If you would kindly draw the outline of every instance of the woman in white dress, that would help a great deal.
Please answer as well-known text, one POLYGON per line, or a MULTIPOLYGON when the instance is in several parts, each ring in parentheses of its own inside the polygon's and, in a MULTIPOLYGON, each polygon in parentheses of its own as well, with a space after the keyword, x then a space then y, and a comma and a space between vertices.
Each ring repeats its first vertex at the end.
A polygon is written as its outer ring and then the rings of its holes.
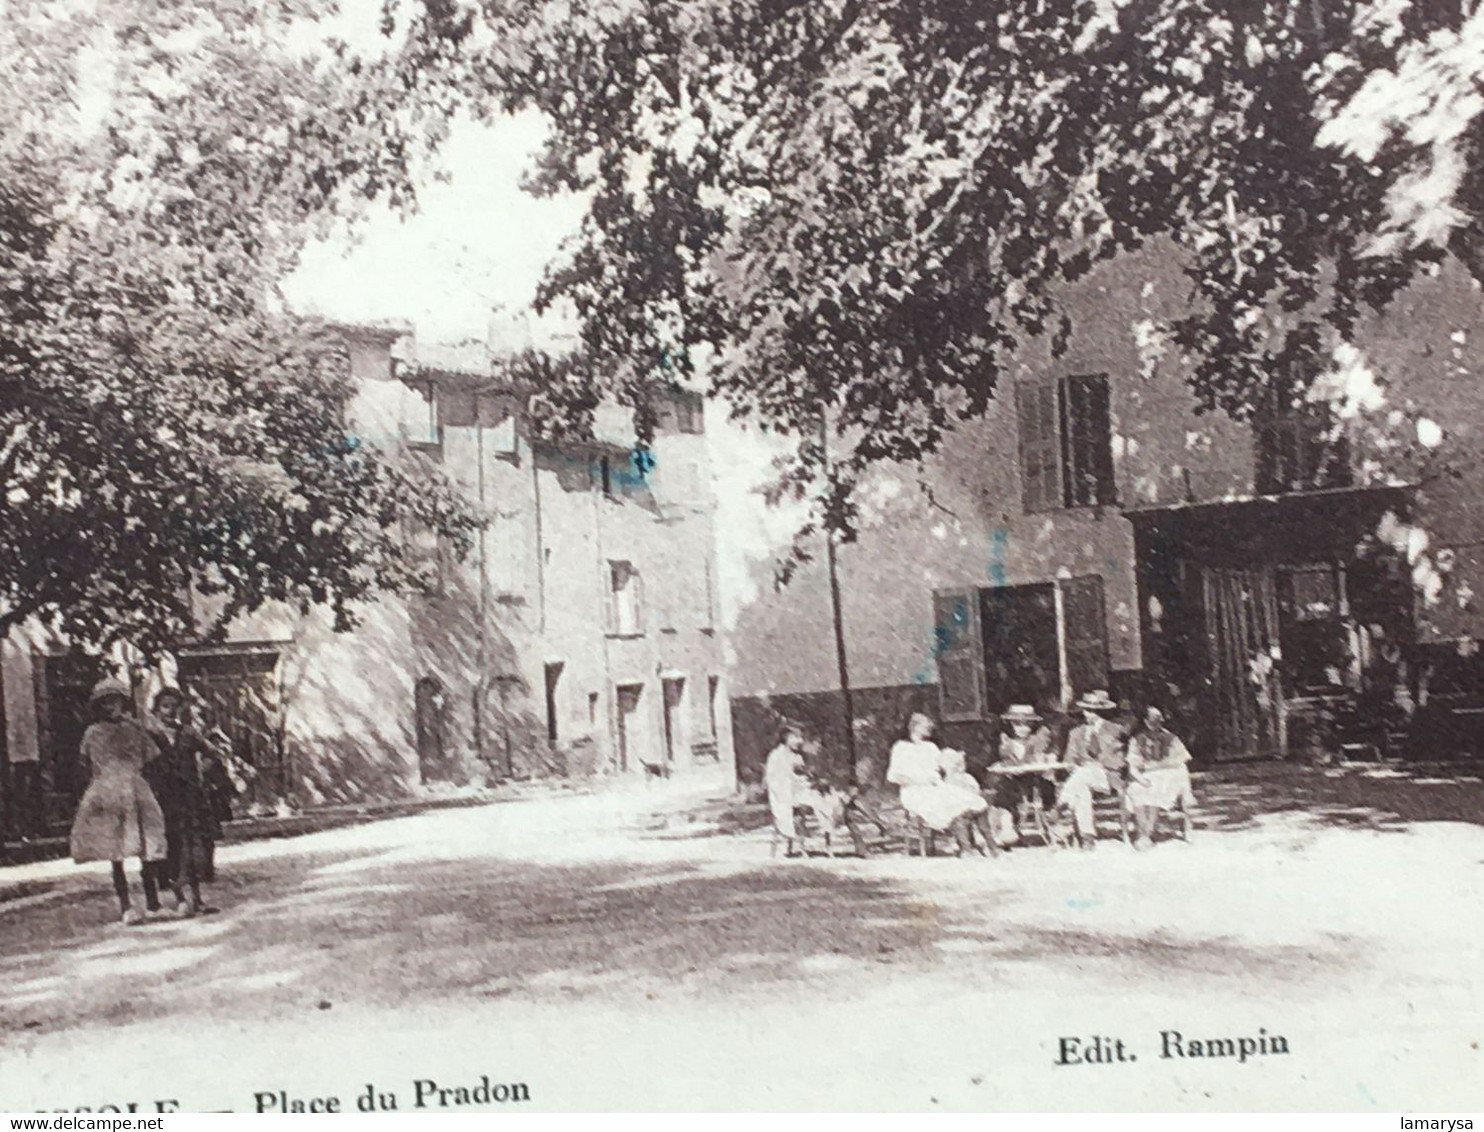
POLYGON ((1129 781, 1126 793, 1127 802, 1135 816, 1137 831, 1135 849, 1150 849, 1159 811, 1181 810, 1187 813, 1194 807, 1195 801, 1188 765, 1192 757, 1183 742, 1165 727, 1165 716, 1159 708, 1151 706, 1146 711, 1144 728, 1130 740, 1128 752, 1129 781))
POLYGON ((886 781, 899 787, 902 806, 931 829, 954 833, 960 853, 970 844, 970 823, 979 828, 990 851, 996 850, 987 820, 988 803, 979 791, 968 785, 965 774, 950 772, 950 768, 963 769, 962 752, 944 750, 932 741, 934 722, 925 714, 915 713, 909 718, 907 738, 897 741, 891 750, 886 781))

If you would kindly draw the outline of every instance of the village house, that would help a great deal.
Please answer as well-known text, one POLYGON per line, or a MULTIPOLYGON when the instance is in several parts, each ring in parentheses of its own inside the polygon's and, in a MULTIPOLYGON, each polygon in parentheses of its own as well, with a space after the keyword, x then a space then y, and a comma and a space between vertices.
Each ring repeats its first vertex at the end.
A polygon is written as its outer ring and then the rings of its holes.
POLYGON ((250 781, 246 803, 261 809, 402 797, 453 786, 549 776, 689 773, 708 769, 731 780, 731 733, 716 580, 714 515, 701 396, 675 387, 656 404, 656 436, 644 451, 637 447, 631 412, 604 406, 590 442, 554 444, 538 439, 530 423, 529 392, 508 381, 483 343, 447 350, 421 348, 403 327, 340 327, 359 392, 351 414, 357 441, 422 466, 439 465, 489 521, 472 554, 461 563, 421 531, 404 532, 437 578, 429 596, 384 598, 367 606, 355 631, 334 633, 327 617, 268 606, 233 623, 221 644, 182 643, 158 668, 146 668, 123 647, 106 658, 89 658, 35 633, 15 635, 2 652, 5 815, 10 831, 59 827, 87 782, 77 753, 89 687, 105 667, 130 673, 142 705, 162 682, 181 683, 207 704, 250 781))
MULTIPOLYGON (((982 762, 993 754, 997 714, 1012 702, 1063 710, 1078 693, 1105 687, 1129 706, 1159 702, 1202 760, 1295 755, 1320 749, 1360 756, 1464 753, 1479 741, 1469 723, 1484 701, 1476 653, 1484 616, 1473 595, 1484 590, 1484 391, 1473 369, 1474 348, 1484 330, 1478 287, 1458 271, 1423 279, 1362 330, 1357 351, 1341 353, 1333 403, 1273 401, 1242 422, 1220 413, 1199 414, 1178 353, 1158 332, 1189 296, 1174 256, 1163 248, 1105 265, 1068 292, 1073 331, 1058 354, 1047 339, 1018 357, 986 416, 957 429, 924 468, 882 468, 862 488, 864 530, 838 554, 857 746, 880 759, 912 709, 931 710, 949 738, 982 762)), ((750 778, 784 716, 811 722, 839 752, 844 733, 827 578, 818 560, 744 610, 732 632, 739 768, 750 778)))

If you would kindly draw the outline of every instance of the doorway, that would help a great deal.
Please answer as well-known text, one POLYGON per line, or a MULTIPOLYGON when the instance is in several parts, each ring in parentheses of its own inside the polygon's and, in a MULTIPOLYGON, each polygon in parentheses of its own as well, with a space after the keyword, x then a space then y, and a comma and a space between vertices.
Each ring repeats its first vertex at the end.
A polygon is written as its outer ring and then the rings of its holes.
POLYGON ((425 784, 444 775, 446 768, 446 719, 444 689, 437 677, 427 676, 417 680, 414 690, 416 746, 418 758, 420 781, 425 784))
POLYGON ((1217 758, 1245 758, 1271 755, 1285 750, 1283 693, 1276 658, 1279 654, 1279 611, 1272 569, 1244 570, 1206 568, 1203 572, 1203 591, 1207 641, 1211 652, 1210 670, 1217 758))
POLYGON ((672 765, 676 762, 677 751, 684 749, 686 741, 683 712, 685 679, 681 678, 664 678, 663 683, 663 713, 665 752, 666 762, 672 765))
POLYGON ((643 759, 645 753, 639 711, 643 689, 641 684, 621 685, 616 688, 618 757, 620 771, 627 771, 643 759))

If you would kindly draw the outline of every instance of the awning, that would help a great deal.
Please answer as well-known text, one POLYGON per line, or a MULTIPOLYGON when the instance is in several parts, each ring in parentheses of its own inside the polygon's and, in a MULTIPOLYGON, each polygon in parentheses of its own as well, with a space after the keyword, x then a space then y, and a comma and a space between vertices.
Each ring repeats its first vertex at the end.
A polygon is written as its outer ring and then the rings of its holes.
POLYGON ((1410 511, 1415 485, 1405 484, 1329 489, 1298 493, 1128 509, 1123 513, 1134 526, 1139 543, 1146 551, 1172 553, 1213 565, 1239 565, 1249 562, 1301 562, 1353 553, 1357 546, 1374 534, 1383 515, 1389 511, 1404 519, 1410 511))

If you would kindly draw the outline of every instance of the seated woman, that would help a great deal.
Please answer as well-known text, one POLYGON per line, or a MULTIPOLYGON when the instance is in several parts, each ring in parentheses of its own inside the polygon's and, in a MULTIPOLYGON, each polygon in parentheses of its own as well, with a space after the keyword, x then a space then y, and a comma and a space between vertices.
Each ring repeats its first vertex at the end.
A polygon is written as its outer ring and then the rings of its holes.
MULTIPOLYGON (((1040 764, 1058 761, 1050 733, 1039 725, 1042 718, 1029 703, 1010 705, 1001 718, 1007 730, 1000 740, 998 763, 1011 766, 1040 764)), ((1022 802, 1039 797, 1043 806, 1050 807, 1054 801, 1053 786, 1044 779, 1024 776, 1010 777, 1006 776, 997 783, 994 826, 1001 831, 1001 844, 1012 844, 1020 838, 1017 815, 1022 802)))
POLYGON ((931 740, 935 724, 926 714, 914 713, 908 721, 908 736, 892 745, 886 780, 899 787, 902 806, 932 830, 952 832, 960 855, 970 844, 969 824, 979 829, 991 854, 996 847, 987 819, 988 804, 978 789, 965 782, 966 774, 954 772, 951 781, 945 769, 945 763, 962 768, 962 753, 950 755, 931 740))
POLYGON ((1195 802, 1188 766, 1191 757, 1183 742, 1164 726, 1164 714, 1159 708, 1151 706, 1146 710, 1143 728, 1129 740, 1127 801, 1134 814, 1137 832, 1134 848, 1145 849, 1152 847, 1154 828, 1160 810, 1189 809, 1195 802))

